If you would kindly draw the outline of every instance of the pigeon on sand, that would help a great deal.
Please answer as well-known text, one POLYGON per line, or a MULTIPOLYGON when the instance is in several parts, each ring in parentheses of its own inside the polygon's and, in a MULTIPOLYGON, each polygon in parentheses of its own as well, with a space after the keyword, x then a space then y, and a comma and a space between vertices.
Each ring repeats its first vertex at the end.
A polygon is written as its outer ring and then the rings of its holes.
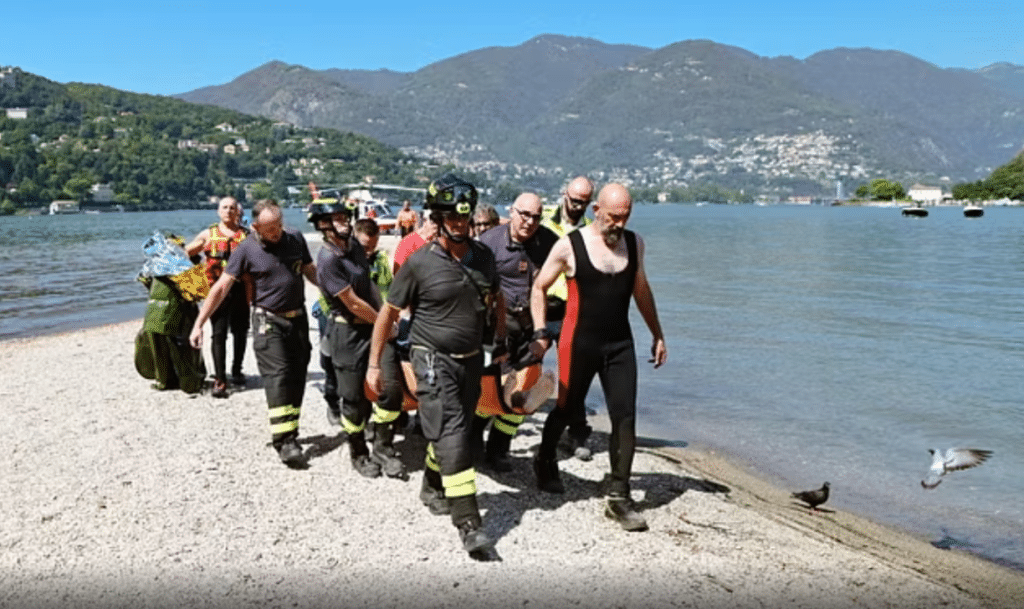
POLYGON ((830 486, 830 482, 825 482, 820 489, 811 490, 792 493, 792 497, 804 502, 813 510, 817 511, 817 506, 826 502, 829 498, 830 486))
POLYGON ((920 483, 926 489, 933 489, 939 485, 944 475, 949 472, 971 468, 979 465, 988 459, 993 454, 990 450, 967 448, 951 448, 944 451, 940 449, 928 449, 932 456, 932 463, 926 476, 920 483))

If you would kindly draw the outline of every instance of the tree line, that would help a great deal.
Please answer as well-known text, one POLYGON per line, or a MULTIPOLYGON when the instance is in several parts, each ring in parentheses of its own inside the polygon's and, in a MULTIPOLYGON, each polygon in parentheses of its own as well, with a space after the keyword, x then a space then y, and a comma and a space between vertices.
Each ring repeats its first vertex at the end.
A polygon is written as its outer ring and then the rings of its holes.
POLYGON ((101 86, 77 84, 61 85, 14 68, 0 83, 0 108, 26 108, 29 116, 23 119, 0 115, 0 211, 8 213, 47 205, 54 199, 71 199, 89 203, 93 184, 108 184, 113 192, 113 203, 138 209, 190 206, 213 196, 232 195, 244 198, 244 184, 260 184, 258 192, 287 200, 287 186, 314 179, 319 183, 361 182, 369 175, 377 182, 417 186, 437 167, 366 137, 325 128, 305 129, 210 106, 195 105, 171 98, 130 93, 101 86))

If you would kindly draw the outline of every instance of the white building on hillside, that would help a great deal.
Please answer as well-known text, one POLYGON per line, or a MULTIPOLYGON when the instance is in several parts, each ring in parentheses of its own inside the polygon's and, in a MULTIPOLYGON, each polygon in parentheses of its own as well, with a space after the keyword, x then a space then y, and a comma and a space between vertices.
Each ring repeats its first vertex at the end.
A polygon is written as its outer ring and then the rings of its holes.
POLYGON ((937 205, 943 200, 944 196, 941 188, 936 186, 927 186, 919 184, 914 184, 910 189, 908 193, 909 197, 914 201, 923 205, 937 205))

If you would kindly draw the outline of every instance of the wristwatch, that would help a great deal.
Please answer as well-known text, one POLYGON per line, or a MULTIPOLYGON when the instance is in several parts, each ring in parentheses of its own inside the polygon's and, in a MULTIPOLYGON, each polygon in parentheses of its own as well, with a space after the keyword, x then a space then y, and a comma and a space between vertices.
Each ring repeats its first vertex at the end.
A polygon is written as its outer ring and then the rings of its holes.
POLYGON ((551 340, 552 338, 551 334, 546 328, 542 328, 535 331, 531 337, 531 341, 536 341, 544 339, 551 340))

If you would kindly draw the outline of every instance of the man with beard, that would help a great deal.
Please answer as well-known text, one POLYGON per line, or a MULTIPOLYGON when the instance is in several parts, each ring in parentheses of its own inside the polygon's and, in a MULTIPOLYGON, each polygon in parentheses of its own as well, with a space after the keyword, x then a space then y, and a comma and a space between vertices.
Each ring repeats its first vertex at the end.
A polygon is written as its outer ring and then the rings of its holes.
POLYGON ((254 237, 246 238, 233 253, 220 277, 212 287, 193 326, 189 341, 196 350, 202 346, 203 325, 224 300, 236 279, 246 274, 252 277, 254 289, 253 316, 253 347, 264 384, 272 432, 272 443, 282 461, 290 467, 304 467, 305 459, 297 440, 300 414, 310 356, 309 323, 305 310, 303 276, 316 286, 316 268, 301 232, 284 229, 281 208, 273 200, 259 200, 252 209, 254 237))
POLYGON ((594 376, 599 375, 611 424, 609 455, 611 470, 605 513, 628 531, 646 531, 647 523, 635 509, 631 499, 629 482, 636 441, 635 423, 637 374, 634 344, 628 317, 630 299, 634 300, 653 337, 651 352, 655 369, 666 361, 667 352, 653 297, 644 268, 644 242, 638 235, 625 229, 632 207, 631 196, 623 185, 612 183, 602 189, 594 206, 595 222, 560 239, 542 267, 531 291, 531 313, 536 329, 531 349, 539 357, 551 346, 551 340, 545 326, 546 292, 561 273, 567 276, 568 295, 565 321, 559 346, 559 387, 557 405, 545 421, 540 448, 533 464, 540 490, 553 493, 564 493, 557 465, 557 443, 573 412, 580 412, 594 376))
MULTIPOLYGON (((412 308, 410 359, 416 376, 416 392, 423 435, 429 441, 420 498, 433 514, 449 514, 466 551, 475 556, 487 552, 494 542, 484 533, 476 498, 476 481, 470 432, 476 404, 481 392, 480 382, 483 365, 482 347, 485 321, 493 310, 504 310, 493 253, 486 247, 470 238, 470 219, 478 201, 476 187, 448 173, 428 186, 425 206, 438 230, 437 238, 413 252, 396 273, 386 304, 378 315, 373 330, 367 384, 380 392, 382 353, 402 309, 412 308)), ((504 316, 499 316, 495 333, 497 342, 505 342, 504 316)))

